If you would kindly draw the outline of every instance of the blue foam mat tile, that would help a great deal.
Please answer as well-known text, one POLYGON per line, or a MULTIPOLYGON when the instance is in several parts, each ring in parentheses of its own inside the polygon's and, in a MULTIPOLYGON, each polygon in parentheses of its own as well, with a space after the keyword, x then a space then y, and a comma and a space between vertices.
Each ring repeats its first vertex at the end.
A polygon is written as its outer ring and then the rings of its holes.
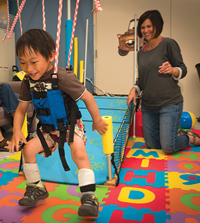
POLYGON ((105 222, 105 223, 112 222, 117 222, 115 223, 122 222, 143 222, 166 223, 167 219, 170 219, 170 216, 167 215, 167 211, 163 210, 161 210, 158 212, 143 208, 139 209, 137 209, 133 207, 127 206, 126 208, 117 206, 117 205, 110 204, 109 206, 105 205, 100 205, 104 208, 100 211, 99 217, 92 220, 96 222, 96 223, 100 223, 105 222))
POLYGON ((0 190, 2 185, 7 185, 9 181, 12 181, 14 177, 18 176, 18 174, 16 173, 8 172, 4 172, 0 171, 0 190))

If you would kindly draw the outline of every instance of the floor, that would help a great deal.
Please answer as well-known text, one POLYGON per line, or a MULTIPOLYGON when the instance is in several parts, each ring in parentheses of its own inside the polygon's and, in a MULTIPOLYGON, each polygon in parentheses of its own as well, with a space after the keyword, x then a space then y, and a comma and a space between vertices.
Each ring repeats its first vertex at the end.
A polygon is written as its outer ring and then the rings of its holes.
MULTIPOLYGON (((8 152, 0 152, 0 160, 4 160, 4 159, 9 157, 11 154, 8 152)), ((12 129, 10 129, 12 128, 8 129, 4 137, 6 137, 9 141, 11 139, 12 135, 12 129)), ((195 129, 200 129, 200 122, 197 122, 194 128, 195 129)))
MULTIPOLYGON (((20 153, 14 155, 0 162, 0 222, 3 223, 55 223, 61 222, 84 223, 152 223, 200 223, 200 178, 200 146, 195 146, 189 147, 175 154, 171 154, 167 155, 161 150, 152 149, 148 150, 142 137, 138 137, 134 139, 130 137, 125 150, 124 158, 119 176, 119 184, 115 187, 103 187, 97 185, 95 193, 99 200, 100 205, 99 210, 99 216, 96 218, 84 218, 77 215, 80 204, 80 200, 81 194, 78 185, 73 185, 62 183, 43 181, 49 193, 49 197, 39 202, 33 207, 25 208, 18 205, 18 201, 22 198, 25 192, 26 181, 24 177, 18 175, 18 170, 20 153)), ((194 130, 199 134, 200 130, 194 130)))

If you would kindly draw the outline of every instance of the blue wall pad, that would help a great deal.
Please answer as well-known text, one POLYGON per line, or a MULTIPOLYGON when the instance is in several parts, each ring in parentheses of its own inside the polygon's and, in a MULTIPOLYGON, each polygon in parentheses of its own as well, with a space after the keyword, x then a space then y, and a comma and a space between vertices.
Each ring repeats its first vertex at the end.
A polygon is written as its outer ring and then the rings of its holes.
MULTIPOLYGON (((113 122, 113 123, 118 122, 116 123, 121 123, 123 119, 126 112, 126 110, 113 110, 103 109, 99 109, 101 116, 112 116, 113 122)), ((87 121, 91 121, 92 123, 92 118, 88 110, 86 109, 80 109, 82 116, 82 118, 81 118, 84 122, 87 121)))
MULTIPOLYGON (((98 96, 94 96, 94 97, 99 109, 117 110, 126 110, 127 108, 126 99, 128 98, 124 97, 112 97, 98 96)), ((80 99, 77 103, 78 107, 81 108, 86 108, 85 103, 81 100, 80 99)))
MULTIPOLYGON (((51 157, 43 157, 38 154, 36 156, 42 180, 63 183, 78 184, 77 174, 78 170, 76 165, 71 157, 71 152, 70 148, 66 142, 65 145, 65 156, 68 164, 70 168, 70 171, 64 171, 59 155, 58 148, 51 157)), ((85 123, 87 139, 86 148, 92 169, 93 169, 95 175, 95 179, 97 184, 104 184, 107 180, 108 175, 107 160, 107 156, 103 153, 102 138, 100 134, 96 131, 92 131, 92 122, 86 122, 85 123)), ((121 123, 113 123, 113 137, 115 137, 117 133, 121 123)), ((114 177, 114 168, 112 165, 112 177, 114 177)))
MULTIPOLYGON (((71 152, 70 148, 66 142, 65 145, 65 156, 68 164, 70 168, 70 171, 64 171, 59 155, 58 148, 53 155, 47 158, 43 157, 38 154, 36 156, 42 180, 63 183, 74 184, 78 184, 78 170, 76 165, 71 157, 71 152)), ((106 183, 108 176, 107 160, 107 156, 103 152, 102 140, 102 136, 96 131, 92 131, 92 122, 90 114, 86 112, 86 109, 80 109, 84 118, 84 122, 86 131, 87 138, 86 149, 89 157, 90 163, 95 175, 96 184, 102 184, 106 183)), ((125 108, 124 104, 122 104, 123 109, 122 109, 121 113, 120 113, 122 117, 117 122, 113 122, 113 140, 117 134, 126 111, 123 111, 125 108)), ((108 105, 109 109, 111 107, 110 104, 112 104, 112 99, 107 97, 99 98, 96 95, 95 99, 97 103, 101 103, 102 107, 106 107, 102 105, 108 105)), ((110 115, 106 113, 106 109, 100 109, 100 113, 103 115, 110 115)), ((113 110, 113 118, 120 112, 117 110, 113 110)), ((114 177, 115 171, 112 165, 112 177, 114 177)), ((116 99, 114 97, 113 103, 114 105, 116 99)), ((118 104, 119 109, 121 108, 118 104)))

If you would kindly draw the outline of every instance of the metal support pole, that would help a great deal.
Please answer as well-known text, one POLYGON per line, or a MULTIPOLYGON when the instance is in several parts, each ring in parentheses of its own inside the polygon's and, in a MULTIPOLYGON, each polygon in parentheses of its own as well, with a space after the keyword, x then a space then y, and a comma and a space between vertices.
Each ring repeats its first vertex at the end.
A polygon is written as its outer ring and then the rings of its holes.
POLYGON ((71 20, 71 0, 67 0, 67 19, 70 20, 71 20))
MULTIPOLYGON (((96 39, 95 34, 95 25, 93 25, 93 61, 94 69, 93 70, 94 78, 93 82, 95 86, 96 84, 96 42, 94 41, 96 41, 95 37, 96 39)), ((94 89, 94 93, 96 93, 95 88, 94 89)))
MULTIPOLYGON (((135 14, 134 17, 134 22, 135 20, 134 25, 134 84, 136 83, 136 79, 137 67, 137 14, 135 14)), ((135 135, 135 115, 134 113, 133 122, 133 138, 137 137, 135 135)))
POLYGON ((90 20, 86 19, 86 28, 85 43, 85 58, 84 73, 84 86, 86 86, 86 76, 87 72, 86 74, 87 68, 87 52, 88 38, 88 25, 89 21, 90 20))
POLYGON ((111 161, 111 154, 107 154, 107 159, 108 173, 108 180, 111 181, 112 181, 112 174, 111 161))

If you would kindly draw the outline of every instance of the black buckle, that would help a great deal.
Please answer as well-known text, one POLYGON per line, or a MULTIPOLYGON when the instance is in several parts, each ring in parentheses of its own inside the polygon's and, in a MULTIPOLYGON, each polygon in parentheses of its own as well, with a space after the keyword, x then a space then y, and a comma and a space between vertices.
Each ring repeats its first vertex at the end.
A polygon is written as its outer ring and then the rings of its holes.
POLYGON ((38 92, 34 91, 33 94, 33 98, 35 99, 46 98, 47 96, 47 92, 46 91, 38 92))
POLYGON ((66 67, 66 70, 71 71, 73 70, 73 68, 71 64, 69 67, 66 67))
POLYGON ((58 88, 58 78, 56 73, 53 73, 51 76, 52 88, 53 90, 57 90, 58 88))
POLYGON ((49 116, 51 114, 50 109, 46 108, 47 109, 43 109, 37 108, 36 111, 38 116, 49 116))
POLYGON ((63 119, 57 119, 58 127, 59 130, 63 130, 65 127, 63 119))
POLYGON ((42 128, 44 132, 50 132, 55 131, 55 126, 54 125, 50 125, 46 124, 47 125, 42 125, 42 128))

